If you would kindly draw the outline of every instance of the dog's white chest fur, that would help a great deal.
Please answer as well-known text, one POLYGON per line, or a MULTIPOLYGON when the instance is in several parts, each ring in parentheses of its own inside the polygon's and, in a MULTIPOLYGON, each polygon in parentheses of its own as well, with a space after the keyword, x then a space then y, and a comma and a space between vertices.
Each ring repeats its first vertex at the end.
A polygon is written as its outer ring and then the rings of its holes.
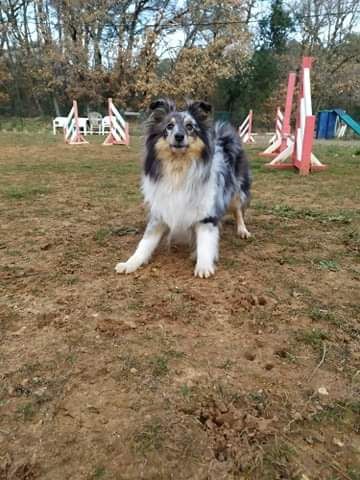
POLYGON ((204 171, 194 160, 190 166, 184 174, 178 177, 171 175, 165 174, 160 180, 154 181, 147 176, 143 178, 142 188, 145 200, 149 206, 152 215, 161 220, 168 226, 171 232, 178 233, 184 232, 196 223, 200 221, 209 215, 214 204, 215 194, 215 184, 213 175, 204 181, 204 171))

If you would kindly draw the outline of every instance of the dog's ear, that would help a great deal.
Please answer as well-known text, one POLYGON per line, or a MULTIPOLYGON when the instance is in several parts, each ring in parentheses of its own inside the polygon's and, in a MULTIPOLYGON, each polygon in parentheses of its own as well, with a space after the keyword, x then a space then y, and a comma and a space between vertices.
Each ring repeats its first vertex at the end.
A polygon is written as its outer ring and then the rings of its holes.
POLYGON ((167 114, 173 111, 175 111, 175 103, 169 99, 158 99, 154 101, 149 105, 150 117, 153 122, 161 122, 167 114))
POLYGON ((209 103, 202 101, 192 101, 187 103, 187 106, 188 110, 194 118, 202 122, 206 122, 210 121, 212 111, 212 107, 209 103))

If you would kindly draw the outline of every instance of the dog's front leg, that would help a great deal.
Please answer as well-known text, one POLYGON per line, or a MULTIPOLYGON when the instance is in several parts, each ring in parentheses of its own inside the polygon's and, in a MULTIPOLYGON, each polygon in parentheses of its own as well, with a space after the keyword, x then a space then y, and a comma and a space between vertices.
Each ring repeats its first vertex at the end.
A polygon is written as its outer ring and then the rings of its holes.
POLYGON ((131 273, 138 269, 142 265, 146 263, 150 260, 152 254, 158 245, 167 228, 165 224, 155 219, 150 219, 142 239, 139 243, 135 252, 126 262, 117 264, 114 270, 118 273, 131 273))
POLYGON ((215 273, 215 262, 218 257, 218 252, 219 230, 218 226, 212 223, 201 223, 203 222, 197 224, 195 228, 196 234, 196 250, 197 260, 194 273, 197 276, 201 278, 207 278, 215 273))

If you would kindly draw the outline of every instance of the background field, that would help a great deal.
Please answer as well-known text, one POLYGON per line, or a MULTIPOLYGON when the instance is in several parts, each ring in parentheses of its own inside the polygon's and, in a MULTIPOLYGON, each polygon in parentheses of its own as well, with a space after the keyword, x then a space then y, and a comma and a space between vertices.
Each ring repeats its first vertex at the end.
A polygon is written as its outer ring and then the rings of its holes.
POLYGON ((115 275, 113 266, 132 252, 144 229, 146 216, 139 191, 140 138, 136 136, 130 149, 93 144, 71 147, 63 145, 60 136, 0 134, 0 258, 0 479, 117 479, 213 479, 320 479, 360 479, 360 262, 360 144, 317 144, 316 153, 329 167, 328 171, 302 178, 290 171, 267 171, 255 148, 249 150, 254 179, 253 198, 247 224, 254 237, 246 242, 235 237, 231 218, 223 224, 220 259, 216 276, 209 280, 195 279, 188 250, 162 247, 149 265, 130 276, 115 275))

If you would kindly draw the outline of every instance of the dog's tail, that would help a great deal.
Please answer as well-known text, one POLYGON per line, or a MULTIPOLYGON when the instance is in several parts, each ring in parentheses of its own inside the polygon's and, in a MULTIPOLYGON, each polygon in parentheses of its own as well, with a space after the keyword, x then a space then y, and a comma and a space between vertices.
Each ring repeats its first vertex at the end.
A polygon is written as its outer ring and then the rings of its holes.
POLYGON ((234 127, 230 123, 226 122, 215 122, 215 139, 216 145, 222 148, 225 154, 228 159, 235 160, 241 154, 242 150, 241 140, 234 127))
POLYGON ((244 151, 242 147, 241 140, 236 130, 230 123, 224 122, 217 122, 215 125, 215 136, 216 148, 220 148, 222 150, 225 160, 229 166, 238 182, 241 196, 244 204, 248 203, 250 197, 251 177, 249 165, 244 151))

